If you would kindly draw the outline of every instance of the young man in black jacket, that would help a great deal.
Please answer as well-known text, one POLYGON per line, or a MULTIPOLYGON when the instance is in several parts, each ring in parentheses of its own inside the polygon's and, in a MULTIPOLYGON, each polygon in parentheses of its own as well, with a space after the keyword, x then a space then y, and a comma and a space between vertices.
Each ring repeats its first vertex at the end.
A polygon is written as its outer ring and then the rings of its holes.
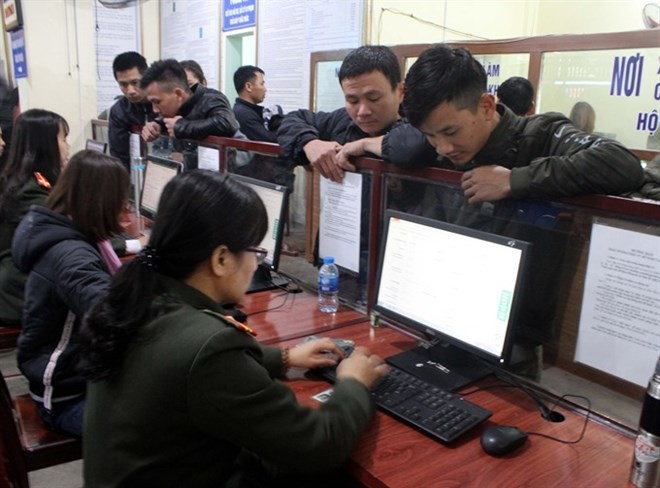
POLYGON ((304 109, 292 112, 285 116, 278 131, 278 141, 284 152, 284 157, 304 165, 309 164, 318 169, 323 176, 337 182, 342 181, 344 170, 355 170, 354 166, 348 161, 348 157, 368 153, 380 155, 384 135, 400 122, 399 109, 403 95, 403 86, 398 61, 391 49, 385 46, 362 46, 349 53, 343 61, 338 75, 345 99, 345 107, 331 112, 314 112, 304 109))
POLYGON ((389 134, 390 145, 397 148, 382 156, 401 166, 440 166, 464 171, 461 188, 470 204, 512 198, 549 198, 586 194, 618 194, 639 188, 643 181, 643 172, 638 158, 618 142, 588 134, 576 129, 566 117, 559 113, 549 113, 526 117, 518 117, 503 105, 495 103, 494 95, 487 93, 487 77, 483 68, 466 49, 438 45, 424 51, 406 75, 403 109, 411 125, 403 125, 389 134), (414 126, 421 131, 415 144, 414 126))
POLYGON ((240 126, 240 130, 248 139, 253 140, 277 143, 276 133, 266 128, 264 117, 264 107, 258 104, 263 103, 267 91, 264 76, 264 71, 257 67, 248 65, 239 67, 234 74, 233 78, 236 91, 238 95, 235 102, 233 109, 240 126))
POLYGON ((119 54, 113 61, 113 70, 114 76, 124 96, 115 102, 110 109, 108 119, 109 124, 108 131, 110 154, 120 159, 130 172, 130 152, 129 139, 132 126, 142 126, 155 118, 151 103, 146 99, 146 94, 140 87, 140 81, 147 68, 147 63, 144 57, 138 53, 130 51, 119 54))
MULTIPOLYGON (((180 139, 189 139, 202 140, 209 136, 220 136, 231 137, 238 130, 239 126, 228 100, 225 95, 218 91, 204 86, 198 83, 191 88, 188 85, 185 71, 179 62, 173 59, 155 61, 145 72, 140 81, 140 86, 146 93, 147 99, 152 103, 154 112, 162 117, 162 123, 168 135, 180 139)), ((162 126, 156 122, 145 124, 142 135, 146 141, 153 141, 161 135, 162 126)))

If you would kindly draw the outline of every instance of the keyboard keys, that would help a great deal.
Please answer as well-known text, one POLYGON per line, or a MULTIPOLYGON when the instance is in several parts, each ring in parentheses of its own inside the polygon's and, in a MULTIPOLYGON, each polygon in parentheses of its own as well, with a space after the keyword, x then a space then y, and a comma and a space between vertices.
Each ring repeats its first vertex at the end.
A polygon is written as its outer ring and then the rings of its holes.
MULTIPOLYGON (((444 442, 451 442, 491 416, 491 412, 468 401, 450 392, 445 391, 390 365, 389 373, 375 389, 372 393, 379 408, 397 418, 420 429, 434 438, 444 442)), ((322 368, 318 370, 321 375, 332 381, 336 380, 335 368, 322 368)))

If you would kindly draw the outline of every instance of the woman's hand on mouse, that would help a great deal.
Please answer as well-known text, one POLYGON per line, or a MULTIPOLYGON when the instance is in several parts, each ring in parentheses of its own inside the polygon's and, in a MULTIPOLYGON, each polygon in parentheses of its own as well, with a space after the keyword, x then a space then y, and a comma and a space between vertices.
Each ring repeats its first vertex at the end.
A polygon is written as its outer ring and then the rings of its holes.
POLYGON ((311 340, 300 344, 290 349, 289 354, 290 366, 300 368, 314 368, 334 366, 345 356, 343 352, 330 338, 320 338, 322 339, 311 340))
POLYGON ((368 389, 372 389, 382 377, 386 376, 388 368, 383 359, 376 355, 371 354, 367 348, 361 347, 357 347, 351 355, 340 363, 337 369, 337 378, 353 378, 364 384, 368 389))

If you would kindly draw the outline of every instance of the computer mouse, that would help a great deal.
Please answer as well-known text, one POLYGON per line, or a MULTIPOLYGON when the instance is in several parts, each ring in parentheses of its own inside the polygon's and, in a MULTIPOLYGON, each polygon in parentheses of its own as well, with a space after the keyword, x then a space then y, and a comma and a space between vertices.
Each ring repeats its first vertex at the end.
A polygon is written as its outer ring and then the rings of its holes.
POLYGON ((503 455, 511 452, 524 444, 528 436, 527 433, 514 426, 500 425, 487 428, 483 433, 481 437, 481 446, 486 453, 493 455, 503 455))

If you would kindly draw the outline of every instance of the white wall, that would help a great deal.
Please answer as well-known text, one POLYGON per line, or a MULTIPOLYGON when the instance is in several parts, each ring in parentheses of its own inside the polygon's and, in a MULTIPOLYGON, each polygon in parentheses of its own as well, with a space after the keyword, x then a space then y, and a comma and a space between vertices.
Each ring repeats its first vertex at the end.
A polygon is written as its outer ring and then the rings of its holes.
POLYGON ((643 29, 642 7, 653 0, 427 0, 370 0, 367 7, 370 20, 368 42, 388 45, 438 42, 484 38, 489 39, 498 39, 555 34, 579 34, 630 31, 643 29))
POLYGON ((70 123, 70 132, 69 141, 73 150, 81 149, 86 136, 85 128, 89 126, 89 120, 96 116, 94 19, 93 0, 22 0, 22 7, 28 77, 17 80, 22 110, 33 108, 43 108, 59 113, 70 123))

